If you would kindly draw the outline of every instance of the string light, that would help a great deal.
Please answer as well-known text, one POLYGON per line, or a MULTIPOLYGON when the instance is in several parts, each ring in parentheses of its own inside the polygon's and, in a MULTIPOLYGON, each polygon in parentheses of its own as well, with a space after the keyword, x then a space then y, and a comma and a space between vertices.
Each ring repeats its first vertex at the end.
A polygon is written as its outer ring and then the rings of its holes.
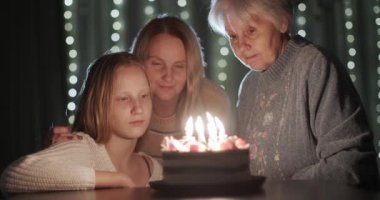
POLYGON ((218 37, 219 50, 219 54, 220 54, 217 64, 218 67, 216 71, 217 75, 217 79, 220 83, 221 88, 225 88, 225 83, 228 79, 228 76, 227 71, 226 73, 228 63, 226 57, 228 57, 230 53, 230 50, 228 46, 228 43, 225 37, 221 36, 218 37))
MULTIPOLYGON (((377 93, 378 95, 376 109, 377 113, 376 116, 376 120, 377 124, 380 124, 380 5, 380 1, 378 0, 376 0, 373 5, 373 7, 374 21, 375 30, 377 29, 376 39, 377 53, 377 93)), ((380 148, 380 139, 378 145, 380 148)), ((379 159, 380 157, 380 152, 379 154, 379 159)))
POLYGON ((112 31, 109 38, 111 39, 112 45, 111 49, 109 50, 112 52, 117 52, 122 50, 124 46, 124 42, 121 37, 124 33, 124 28, 123 24, 125 23, 122 16, 122 8, 124 1, 122 0, 113 0, 113 7, 111 11, 110 10, 111 24, 111 29, 112 31))
POLYGON ((185 0, 178 0, 177 3, 178 6, 181 7, 186 7, 187 3, 187 1, 185 0))
POLYGON ((148 2, 144 9, 144 12, 147 18, 145 19, 148 19, 154 16, 156 12, 154 5, 156 5, 153 3, 156 3, 155 0, 148 0, 148 2))
POLYGON ((151 6, 146 6, 144 10, 144 12, 145 14, 150 16, 154 14, 154 8, 151 6))
POLYGON ((187 11, 182 11, 180 14, 181 19, 188 20, 190 17, 190 13, 187 11))
POLYGON ((351 79, 354 83, 357 79, 357 77, 355 72, 356 70, 357 52, 355 39, 355 35, 354 12, 352 4, 352 0, 344 0, 343 5, 344 12, 345 26, 346 41, 347 51, 347 59, 346 66, 350 74, 351 79))
POLYGON ((307 21, 306 14, 308 6, 306 6, 308 5, 304 2, 298 4, 297 9, 295 13, 295 28, 297 32, 297 34, 303 37, 306 37, 307 33, 305 28, 306 28, 307 21))
POLYGON ((66 106, 67 109, 66 112, 68 116, 68 123, 73 124, 75 118, 74 114, 76 107, 74 100, 78 94, 76 89, 78 81, 77 72, 78 74, 78 60, 79 58, 76 41, 77 36, 76 17, 76 13, 74 12, 76 5, 72 0, 64 0, 64 10, 63 14, 64 20, 65 40, 67 52, 68 65, 67 76, 67 80, 69 84, 67 93, 68 95, 68 102, 66 106))

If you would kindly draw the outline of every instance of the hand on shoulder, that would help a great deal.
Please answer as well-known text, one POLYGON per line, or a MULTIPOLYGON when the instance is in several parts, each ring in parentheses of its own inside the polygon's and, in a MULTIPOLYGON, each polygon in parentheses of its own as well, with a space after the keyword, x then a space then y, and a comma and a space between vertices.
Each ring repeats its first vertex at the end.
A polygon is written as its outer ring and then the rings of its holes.
POLYGON ((82 136, 76 135, 71 133, 71 131, 70 127, 66 126, 56 126, 51 129, 51 135, 50 144, 52 145, 68 141, 77 140, 81 140, 82 138, 82 136))

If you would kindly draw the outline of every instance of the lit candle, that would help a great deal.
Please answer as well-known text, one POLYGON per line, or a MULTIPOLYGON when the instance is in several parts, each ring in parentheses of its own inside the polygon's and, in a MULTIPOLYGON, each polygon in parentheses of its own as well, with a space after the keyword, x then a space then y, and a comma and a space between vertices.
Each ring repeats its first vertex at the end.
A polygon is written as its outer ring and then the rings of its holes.
POLYGON ((215 122, 218 130, 219 136, 218 134, 219 138, 218 137, 219 141, 225 140, 227 138, 227 134, 226 136, 224 126, 220 119, 216 117, 215 118, 215 122))
POLYGON ((211 140, 211 142, 216 142, 217 140, 217 130, 214 118, 212 116, 209 112, 206 112, 207 122, 207 131, 209 136, 209 140, 211 140))
POLYGON ((202 120, 200 116, 198 116, 195 123, 195 128, 197 132, 198 136, 198 140, 201 142, 206 143, 206 141, 204 131, 204 125, 202 120))
POLYGON ((193 123, 193 118, 191 117, 190 116, 186 123, 185 128, 185 135, 188 140, 191 141, 193 137, 194 126, 193 123))

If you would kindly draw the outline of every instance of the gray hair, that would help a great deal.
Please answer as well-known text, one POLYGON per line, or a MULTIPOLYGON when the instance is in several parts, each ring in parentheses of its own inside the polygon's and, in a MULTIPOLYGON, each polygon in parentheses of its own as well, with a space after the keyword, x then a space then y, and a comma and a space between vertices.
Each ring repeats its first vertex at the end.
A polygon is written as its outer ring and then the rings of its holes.
POLYGON ((266 17, 271 20, 279 30, 280 23, 285 19, 290 27, 293 15, 293 6, 292 0, 211 0, 211 6, 210 11, 208 17, 208 21, 210 26, 214 31, 223 35, 227 35, 225 28, 224 20, 224 16, 226 11, 233 12, 238 18, 244 22, 248 21, 254 16, 262 16, 266 17))

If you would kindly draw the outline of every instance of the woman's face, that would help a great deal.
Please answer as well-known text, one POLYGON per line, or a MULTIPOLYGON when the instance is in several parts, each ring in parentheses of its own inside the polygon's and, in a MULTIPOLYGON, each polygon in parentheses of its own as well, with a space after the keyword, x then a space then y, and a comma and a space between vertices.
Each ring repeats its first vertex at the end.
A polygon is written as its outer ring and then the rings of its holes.
POLYGON ((176 102, 179 96, 185 87, 187 77, 186 72, 187 64, 186 51, 184 45, 181 40, 176 37, 172 36, 168 34, 163 33, 155 36, 150 43, 148 50, 148 56, 145 62, 146 71, 151 84, 151 88, 154 98, 157 98, 161 101, 167 101, 176 102))
POLYGON ((112 133, 110 137, 114 137, 128 139, 134 139, 143 135, 149 125, 152 109, 152 105, 150 89, 148 81, 141 67, 137 65, 135 66, 121 67, 116 70, 113 80, 113 87, 111 99, 111 106, 109 115, 110 117, 111 129, 112 133))
POLYGON ((245 65, 255 71, 263 71, 269 68, 279 56, 284 48, 285 42, 282 35, 287 31, 287 24, 282 24, 280 28, 281 31, 276 28, 272 21, 267 18, 260 16, 253 17, 245 23, 237 18, 235 15, 227 13, 225 16, 225 27, 229 36, 230 44, 236 57, 245 65))

